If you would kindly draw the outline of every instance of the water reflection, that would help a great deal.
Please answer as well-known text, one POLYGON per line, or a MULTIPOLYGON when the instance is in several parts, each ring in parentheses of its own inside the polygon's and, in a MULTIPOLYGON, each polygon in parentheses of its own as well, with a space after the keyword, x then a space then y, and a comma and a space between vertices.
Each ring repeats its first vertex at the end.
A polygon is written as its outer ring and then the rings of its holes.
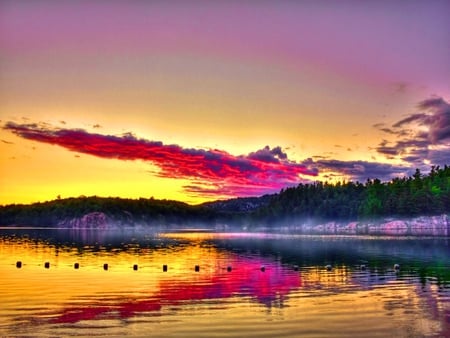
POLYGON ((288 273, 280 266, 272 262, 260 260, 254 260, 235 257, 226 257, 227 261, 235 267, 232 271, 227 271, 226 268, 221 267, 198 276, 191 273, 191 277, 187 276, 173 276, 170 280, 161 278, 156 285, 157 292, 149 290, 148 294, 143 293, 137 297, 124 297, 108 298, 109 306, 105 306, 104 295, 92 302, 103 305, 93 307, 90 303, 87 307, 69 307, 56 314, 52 322, 59 323, 75 322, 82 320, 92 319, 98 316, 108 314, 113 317, 128 318, 140 312, 160 311, 162 307, 171 307, 186 303, 197 303, 222 304, 223 299, 238 297, 249 297, 253 300, 270 307, 274 305, 282 307, 284 300, 290 291, 300 287, 300 278, 298 274, 288 273), (261 264, 268 266, 263 273, 260 268, 261 264))
MULTIPOLYGON (((222 326, 225 318, 232 321, 241 331, 233 331, 238 337, 247 328, 247 335, 259 335, 279 318, 280 330, 306 335, 333 333, 336 325, 340 327, 342 336, 367 334, 367 329, 390 334, 407 332, 427 336, 448 336, 450 332, 450 265, 449 245, 446 239, 413 240, 407 239, 391 241, 385 238, 370 238, 320 237, 267 234, 223 234, 199 232, 144 232, 133 229, 118 232, 93 230, 77 232, 62 230, 28 230, 4 230, 0 232, 0 295, 2 302, 0 333, 10 334, 19 328, 19 334, 27 335, 35 329, 43 330, 50 335, 73 334, 84 325, 88 327, 100 322, 109 334, 129 334, 117 329, 140 323, 133 332, 143 332, 155 323, 150 318, 158 318, 158 325, 166 325, 166 333, 181 332, 173 322, 190 323, 204 327, 206 321, 212 331, 222 326), (17 259, 24 263, 20 269, 16 267, 17 259), (333 266, 331 272, 324 268, 327 263, 333 266), (394 269, 394 262, 402 265, 400 270, 394 269), (326 318, 327 322, 320 324, 319 317, 326 318), (43 262, 50 262, 50 267, 46 269, 43 262), (220 314, 212 319, 209 313, 220 314), (383 322, 387 316, 393 322, 383 322), (102 269, 107 262, 109 270, 102 269), (352 323, 358 318, 359 324, 352 323)), ((202 333, 193 329, 192 337, 202 333)))

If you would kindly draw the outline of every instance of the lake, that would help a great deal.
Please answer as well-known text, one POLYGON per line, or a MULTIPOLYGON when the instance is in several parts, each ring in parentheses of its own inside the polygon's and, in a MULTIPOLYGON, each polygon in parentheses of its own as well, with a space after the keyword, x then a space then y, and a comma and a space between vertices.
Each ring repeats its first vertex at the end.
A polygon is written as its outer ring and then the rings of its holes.
POLYGON ((124 229, 108 230, 32 229, 1 229, 0 234, 0 336, 141 336, 166 337, 450 337, 450 238, 310 236, 288 233, 214 232, 201 229, 179 230, 124 229))

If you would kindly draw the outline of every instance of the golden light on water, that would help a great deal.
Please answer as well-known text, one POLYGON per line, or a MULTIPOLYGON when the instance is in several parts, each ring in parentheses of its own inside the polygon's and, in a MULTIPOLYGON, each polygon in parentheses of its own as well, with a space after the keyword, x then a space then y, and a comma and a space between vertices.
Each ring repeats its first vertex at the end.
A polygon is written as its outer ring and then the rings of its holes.
MULTIPOLYGON (((281 330, 285 332, 300 332, 321 336, 332 332, 342 336, 364 336, 370 327, 375 336, 401 335, 405 332, 428 336, 438 332, 446 332, 445 317, 448 305, 440 295, 441 289, 432 284, 424 294, 419 284, 410 282, 394 271, 364 271, 347 264, 333 264, 330 271, 323 265, 307 265, 295 270, 293 265, 283 263, 274 256, 262 256, 253 249, 240 254, 220 248, 215 240, 225 241, 229 239, 267 244, 287 240, 287 235, 255 234, 216 234, 200 232, 161 233, 150 238, 153 244, 147 245, 129 239, 115 244, 92 238, 83 245, 57 245, 41 239, 5 237, 0 242, 0 262, 2 308, 0 314, 7 327, 16 327, 20 323, 24 335, 29 334, 35 325, 50 335, 70 334, 71 330, 89 327, 92 332, 101 333, 96 327, 104 327, 103 332, 112 335, 121 335, 133 325, 135 335, 144 335, 157 324, 160 336, 175 334, 198 337, 200 328, 209 333, 221 331, 239 335, 258 336, 263 332, 272 335, 281 330), (16 267, 17 260, 22 262, 22 267, 16 267), (78 270, 73 266, 79 262, 78 270), (51 264, 46 269, 45 262, 51 264)), ((298 243, 302 238, 293 236, 289 243, 298 243)))

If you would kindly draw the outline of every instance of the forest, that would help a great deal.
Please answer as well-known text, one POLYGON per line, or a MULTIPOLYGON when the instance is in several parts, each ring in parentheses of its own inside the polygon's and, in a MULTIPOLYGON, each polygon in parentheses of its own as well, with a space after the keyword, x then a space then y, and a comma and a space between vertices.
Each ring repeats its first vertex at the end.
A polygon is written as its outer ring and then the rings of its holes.
POLYGON ((273 224, 294 219, 311 218, 320 221, 334 220, 345 221, 372 219, 384 217, 408 217, 446 214, 450 214, 450 167, 446 165, 442 168, 433 166, 428 174, 422 174, 418 168, 411 177, 395 178, 387 182, 382 182, 378 179, 368 180, 364 183, 356 182, 339 182, 335 184, 320 182, 302 184, 281 190, 278 194, 268 195, 257 198, 238 198, 225 201, 210 202, 200 205, 190 205, 182 202, 150 198, 128 199, 97 196, 70 198, 26 205, 19 204, 0 206, 0 225, 56 226, 64 220, 79 217, 92 212, 102 212, 118 225, 149 225, 194 224, 200 222, 207 225, 230 222, 238 224, 273 224))
POLYGON ((442 168, 433 166, 428 175, 422 174, 420 170, 416 169, 414 174, 410 177, 395 178, 388 182, 382 182, 378 179, 367 180, 364 184, 359 182, 340 182, 333 184, 318 182, 311 184, 300 184, 296 187, 284 189, 278 194, 274 195, 268 205, 259 209, 254 212, 254 217, 261 220, 276 221, 285 218, 312 218, 320 220, 356 220, 373 219, 383 217, 412 217, 422 215, 438 215, 450 212, 450 167, 446 165, 442 168))
POLYGON ((89 213, 96 212, 102 212, 106 214, 109 220, 114 222, 117 225, 129 225, 146 224, 150 225, 161 224, 174 224, 186 222, 202 220, 206 221, 210 220, 213 215, 209 210, 200 206, 192 206, 182 202, 166 200, 160 200, 152 198, 147 199, 143 198, 138 199, 108 198, 93 196, 87 197, 81 196, 76 198, 59 199, 41 203, 36 203, 29 205, 10 205, 0 207, 0 225, 56 226, 65 220, 80 217, 89 213))

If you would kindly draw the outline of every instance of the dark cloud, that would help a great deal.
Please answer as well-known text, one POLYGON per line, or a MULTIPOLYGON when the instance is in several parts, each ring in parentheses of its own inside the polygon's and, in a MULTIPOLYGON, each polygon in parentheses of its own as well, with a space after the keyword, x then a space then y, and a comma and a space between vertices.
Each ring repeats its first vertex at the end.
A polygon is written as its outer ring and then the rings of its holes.
POLYGON ((378 153, 382 154, 391 158, 399 154, 401 152, 396 147, 388 146, 379 146, 374 149, 376 149, 378 153))
POLYGON ((278 146, 271 149, 269 146, 265 146, 264 148, 251 153, 248 156, 249 159, 251 159, 272 163, 279 163, 280 160, 286 160, 287 158, 287 154, 282 151, 281 147, 278 146))
POLYGON ((420 166, 422 165, 423 159, 424 157, 417 155, 410 155, 403 157, 402 160, 408 163, 410 163, 420 166))
POLYGON ((421 113, 419 114, 415 114, 411 115, 406 118, 401 120, 394 124, 393 125, 394 128, 399 128, 412 122, 421 121, 423 121, 426 116, 426 115, 421 113))
POLYGON ((448 164, 450 160, 450 156, 444 156, 450 152, 450 104, 440 97, 434 97, 421 101, 417 106, 419 112, 410 115, 394 123, 390 128, 384 127, 384 124, 375 124, 374 127, 386 133, 397 136, 397 141, 390 143, 384 140, 375 148, 377 152, 391 158, 398 156, 402 160, 411 165, 418 166, 423 166, 425 162, 434 165, 441 165, 448 164))
POLYGON ((426 110, 424 112, 413 114, 399 121, 392 126, 395 128, 399 128, 412 123, 416 123, 429 129, 428 138, 431 144, 437 144, 442 141, 450 139, 450 104, 446 102, 443 98, 430 98, 419 103, 417 107, 421 110, 426 110))
POLYGON ((389 128, 384 127, 386 128, 380 128, 380 130, 386 133, 391 134, 396 134, 396 131, 393 130, 389 128))
POLYGON ((358 181, 362 182, 368 179, 379 178, 380 180, 387 181, 395 177, 400 176, 408 175, 411 170, 410 166, 395 165, 382 163, 363 161, 351 161, 329 160, 320 160, 313 163, 323 172, 339 173, 340 175, 344 175, 348 177, 353 181, 358 181))
POLYGON ((8 141, 2 139, 1 142, 5 143, 6 144, 10 144, 11 145, 15 143, 8 141))
POLYGON ((404 130, 397 128, 393 128, 385 127, 384 124, 374 124, 373 127, 387 134, 399 136, 397 137, 404 137, 410 134, 410 131, 408 130, 404 130))
POLYGON ((449 164, 450 160, 450 146, 439 149, 434 149, 429 151, 428 156, 430 163, 437 165, 440 165, 449 164))
POLYGON ((408 139, 402 140, 397 142, 396 145, 401 149, 414 148, 412 149, 421 148, 426 148, 429 144, 429 142, 418 134, 416 139, 408 139))
POLYGON ((418 108, 423 109, 440 109, 445 108, 443 109, 448 109, 448 103, 441 97, 431 97, 433 98, 426 99, 420 102, 419 101, 418 108))

